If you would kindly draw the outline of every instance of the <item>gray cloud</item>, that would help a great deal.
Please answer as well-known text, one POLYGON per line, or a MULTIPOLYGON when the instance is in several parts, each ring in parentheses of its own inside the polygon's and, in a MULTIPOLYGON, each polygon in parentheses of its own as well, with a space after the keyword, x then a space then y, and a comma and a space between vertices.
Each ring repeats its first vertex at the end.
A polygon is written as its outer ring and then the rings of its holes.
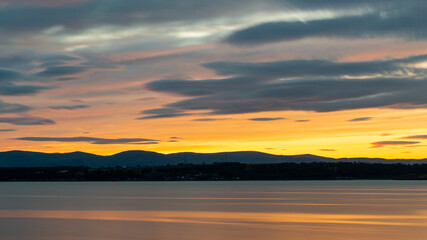
POLYGON ((155 109, 145 110, 140 113, 142 114, 172 114, 181 113, 182 111, 171 108, 157 108, 155 109))
POLYGON ((359 117, 361 118, 356 118, 348 120, 346 121, 354 122, 363 121, 367 121, 372 119, 372 117, 359 117))
POLYGON ((52 87, 48 87, 32 85, 17 85, 13 83, 5 82, 7 83, 0 83, 0 95, 7 96, 15 96, 26 95, 30 95, 38 93, 43 90, 52 89, 52 87))
POLYGON ((105 138, 83 137, 31 137, 24 137, 20 138, 16 138, 16 140, 34 141, 41 142, 87 142, 93 144, 156 144, 158 140, 149 139, 141 138, 123 138, 111 139, 105 138))
POLYGON ((4 102, 1 99, 0 101, 0 114, 9 113, 18 113, 27 111, 31 109, 30 107, 24 105, 18 104, 16 104, 4 102))
POLYGON ((240 30, 233 33, 224 40, 228 43, 239 45, 254 45, 282 41, 288 41, 313 37, 357 38, 384 38, 388 37, 401 38, 412 40, 425 40, 427 36, 427 30, 423 23, 427 21, 426 8, 426 3, 413 6, 409 5, 402 8, 393 8, 363 15, 353 16, 347 16, 329 19, 307 21, 305 22, 270 22, 264 23, 240 30))
POLYGON ((427 139, 427 135, 415 135, 411 136, 403 137, 403 139, 427 139))
POLYGON ((190 115, 192 114, 184 113, 174 113, 170 114, 155 114, 148 116, 147 116, 136 118, 136 120, 145 120, 154 119, 167 118, 171 118, 185 116, 190 115))
POLYGON ((3 82, 7 81, 7 82, 23 78, 24 76, 24 75, 17 71, 9 69, 0 68, 0 83, 3 82))
POLYGON ((49 107, 50 109, 59 110, 73 110, 82 109, 90 107, 89 105, 70 105, 72 106, 66 105, 59 105, 57 106, 53 106, 49 107))
POLYGON ((136 118, 136 120, 143 120, 154 119, 167 118, 171 118, 190 115, 192 114, 186 113, 184 111, 175 109, 173 108, 157 108, 155 109, 151 109, 142 111, 141 114, 145 114, 149 116, 147 116, 136 118))
POLYGON ((293 122, 298 122, 303 123, 304 122, 308 122, 311 120, 302 119, 300 120, 296 120, 293 122))
MULTIPOLYGON (((15 33, 25 33, 45 30, 54 26, 63 26, 62 32, 74 32, 97 26, 127 26, 139 24, 154 24, 172 22, 196 21, 216 17, 229 15, 234 16, 241 15, 248 12, 257 12, 265 10, 269 8, 273 10, 273 6, 265 3, 261 4, 257 1, 239 0, 232 1, 224 0, 218 0, 214 2, 194 0, 175 1, 161 0, 129 0, 125 1, 107 0, 92 0, 74 4, 53 6, 48 7, 25 5, 14 5, 4 8, 0 8, 0 31, 15 33)), ((274 1, 268 0, 268 2, 276 2, 274 1)))
POLYGON ((383 146, 394 145, 411 145, 421 143, 417 141, 380 141, 378 142, 374 142, 370 144, 372 144, 372 148, 385 147, 383 146))
MULTIPOLYGON (((352 63, 310 60, 311 61, 300 60, 263 63, 218 63, 204 64, 223 75, 234 74, 230 77, 221 79, 187 80, 158 80, 146 84, 146 88, 153 91, 188 97, 187 99, 165 105, 165 109, 180 114, 172 117, 180 116, 184 112, 195 110, 206 110, 213 114, 229 114, 289 110, 297 110, 323 112, 356 109, 385 107, 414 108, 423 108, 427 106, 427 96, 424 91, 427 87, 426 74, 424 70, 410 67, 411 64, 427 60, 427 54, 412 57, 382 61, 371 61, 359 63, 352 63), (360 78, 344 77, 341 75, 357 75, 362 76, 369 73, 372 78, 360 78), (322 70, 320 65, 327 65, 326 69, 336 73, 335 74, 322 70), (291 70, 294 65, 299 65, 300 70, 291 70), (317 65, 312 68, 312 63, 322 63, 317 65), (317 78, 310 78, 316 74, 317 78), (289 72, 281 70, 281 67, 289 72)), ((154 118, 168 117, 168 114, 159 114, 154 118)), ((150 114, 150 110, 146 110, 141 114, 150 114)))
POLYGON ((425 72, 425 70, 409 67, 410 64, 427 61, 427 55, 419 55, 410 57, 387 60, 362 61, 356 62, 337 62, 326 60, 292 60, 268 62, 257 62, 253 63, 243 62, 213 62, 202 65, 213 70, 219 75, 227 76, 230 75, 242 75, 267 79, 280 77, 281 78, 304 77, 316 77, 320 76, 325 77, 354 76, 362 76, 379 74, 398 75, 405 75, 409 72, 425 72))
POLYGON ((35 74, 34 75, 34 76, 41 77, 50 77, 52 78, 61 77, 60 80, 72 80, 72 77, 71 79, 67 77, 63 77, 61 76, 66 76, 83 73, 89 71, 89 70, 100 69, 113 69, 117 68, 117 66, 111 65, 83 65, 65 66, 61 66, 53 65, 55 66, 50 66, 43 70, 35 74))
POLYGON ((178 137, 170 137, 170 139, 180 140, 184 138, 178 137))
POLYGON ((252 118, 247 120, 254 121, 271 121, 282 120, 286 118, 276 117, 278 118, 252 118))
POLYGON ((1 117, 0 119, 0 123, 7 123, 15 125, 51 125, 56 123, 52 120, 38 117, 1 117))
POLYGON ((16 131, 16 129, 0 129, 0 132, 11 132, 16 131))
POLYGON ((206 122, 213 121, 217 121, 230 120, 230 118, 200 118, 196 119, 191 120, 193 121, 206 122))

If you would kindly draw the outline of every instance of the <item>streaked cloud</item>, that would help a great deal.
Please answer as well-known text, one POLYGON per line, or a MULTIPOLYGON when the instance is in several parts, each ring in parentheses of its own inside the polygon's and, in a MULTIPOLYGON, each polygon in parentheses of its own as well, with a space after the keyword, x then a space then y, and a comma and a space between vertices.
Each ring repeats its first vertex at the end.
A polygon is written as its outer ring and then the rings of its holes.
POLYGON ((16 138, 16 140, 30 141, 43 142, 87 142, 93 144, 155 144, 158 140, 142 138, 123 138, 111 139, 105 138, 85 137, 23 137, 19 138, 16 138))
POLYGON ((220 121, 229 120, 232 118, 196 118, 198 119, 194 119, 191 121, 205 122, 220 121))
POLYGON ((403 137, 403 139, 427 139, 427 135, 413 135, 411 136, 403 137))
POLYGON ((89 105, 59 105, 55 106, 51 106, 48 108, 55 110, 73 110, 82 109, 90 107, 89 105))
POLYGON ((16 129, 0 129, 0 132, 12 132, 16 131, 16 129))
POLYGON ((372 117, 359 117, 361 118, 356 118, 348 120, 346 121, 353 122, 368 121, 372 119, 372 117))
POLYGON ((400 9, 394 8, 390 10, 385 9, 381 11, 377 11, 357 16, 346 16, 334 18, 308 21, 297 21, 291 22, 287 21, 271 22, 264 23, 239 30, 229 36, 224 40, 228 43, 239 45, 256 45, 282 41, 292 41, 300 39, 317 37, 318 38, 397 38, 408 40, 425 40, 427 36, 427 31, 423 24, 427 19, 425 12, 425 4, 418 2, 412 1, 413 5, 409 4, 405 6, 400 5, 400 9))
MULTIPOLYGON (((276 62, 250 63, 235 63, 217 62, 205 64, 203 66, 213 69, 221 75, 232 74, 229 78, 215 79, 187 80, 159 80, 148 83, 145 88, 152 91, 187 97, 187 99, 171 103, 163 107, 169 111, 183 112, 197 110, 205 110, 214 115, 291 110, 297 110, 321 112, 330 112, 344 110, 386 107, 401 108, 406 106, 423 108, 427 107, 427 99, 423 91, 427 86, 426 72, 422 69, 413 69, 410 64, 421 61, 426 61, 427 55, 419 55, 406 58, 394 59, 382 61, 372 61, 352 63, 335 62, 319 60, 296 60, 276 62), (366 73, 373 76, 359 78, 355 75, 365 75, 366 73), (325 63, 328 67, 326 72, 322 67, 325 63)), ((150 110, 145 110, 142 114, 148 114, 150 110)), ((156 117, 168 117, 160 115, 156 117)), ((181 115, 171 115, 175 117, 181 115)))
POLYGON ((378 142, 374 142, 370 144, 372 144, 372 148, 375 148, 387 146, 402 146, 418 144, 421 142, 415 141, 380 141, 378 142))
POLYGON ((57 124, 52 120, 39 117, 0 117, 0 123, 7 123, 15 125, 50 125, 57 124))
POLYGON ((9 113, 18 113, 27 111, 31 109, 30 107, 24 105, 18 104, 16 104, 4 102, 1 99, 0 101, 0 114, 9 113))
POLYGON ((251 118, 247 120, 254 121, 271 121, 282 120, 286 118, 278 117, 274 117, 276 118, 251 118))

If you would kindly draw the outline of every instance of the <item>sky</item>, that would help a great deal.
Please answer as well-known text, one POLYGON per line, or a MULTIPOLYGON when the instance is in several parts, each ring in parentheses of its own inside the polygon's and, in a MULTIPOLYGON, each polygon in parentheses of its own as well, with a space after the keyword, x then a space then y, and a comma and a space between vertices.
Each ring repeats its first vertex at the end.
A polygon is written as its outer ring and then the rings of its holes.
POLYGON ((196 0, 0 0, 0 151, 20 150, 46 152, 66 152, 81 151, 104 155, 130 150, 143 150, 163 153, 186 152, 258 151, 284 155, 307 154, 336 157, 427 158, 427 27, 427 2, 423 0, 263 0, 218 0, 214 1, 196 0))

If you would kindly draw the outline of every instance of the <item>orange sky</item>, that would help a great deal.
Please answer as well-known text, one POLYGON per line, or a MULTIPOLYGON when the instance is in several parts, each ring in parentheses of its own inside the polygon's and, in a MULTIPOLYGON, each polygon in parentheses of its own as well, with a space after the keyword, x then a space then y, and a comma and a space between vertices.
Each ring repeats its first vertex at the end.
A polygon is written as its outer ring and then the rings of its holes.
MULTIPOLYGON (((285 155, 310 154, 333 157, 427 158, 427 101, 416 86, 426 86, 427 46, 423 28, 414 23, 406 23, 406 13, 422 21, 426 18, 414 10, 417 5, 411 1, 404 8, 393 0, 391 9, 381 5, 359 5, 347 9, 340 5, 313 6, 293 4, 278 4, 272 0, 262 4, 222 1, 218 3, 224 11, 209 4, 188 0, 188 6, 146 6, 140 1, 117 6, 104 5, 105 11, 95 8, 96 1, 65 1, 57 2, 36 0, 0 4, 0 15, 9 16, 9 24, 0 28, 4 40, 0 40, 0 151, 21 150, 47 152, 64 152, 81 151, 106 155, 128 150, 143 150, 169 153, 186 151, 213 152, 251 150, 285 155), (384 86, 376 85, 352 91, 352 87, 340 89, 333 87, 312 94, 302 93, 297 81, 308 82, 319 79, 319 90, 331 81, 356 82, 361 79, 384 80, 384 86), (362 23, 377 14, 389 16, 378 21, 400 19, 399 24, 381 33, 381 23, 375 33, 362 23), (282 69, 305 60, 325 61, 333 70, 326 72, 309 62, 303 71, 290 75, 282 69), (75 140, 76 136, 112 140, 135 138, 151 139, 156 141, 125 142, 106 144, 75 140), (329 25, 328 21, 338 21, 344 24, 348 17, 361 25, 349 34, 329 25), (341 101, 356 101, 362 98, 393 96, 364 105, 333 108, 341 101), (286 29, 290 23, 302 29, 294 35, 290 30, 275 30, 279 35, 269 39, 271 23, 283 24, 281 29, 286 29), (295 91, 282 94, 274 90, 294 81, 295 91), (47 124, 21 123, 24 119, 35 120, 49 120, 47 124), (36 16, 33 20, 21 14, 26 11, 33 12, 36 16), (67 11, 81 11, 77 17, 68 16, 67 11), (333 106, 331 110, 322 111, 322 106, 333 106), (340 96, 340 91, 348 92, 348 96, 340 96), (160 117, 158 111, 169 116, 160 117), (195 14, 195 9, 206 14, 195 14), (260 77, 256 71, 265 71, 260 77), (172 85, 179 80, 182 85, 172 85), (295 93, 295 99, 287 97, 295 93), (401 89, 406 93, 396 94, 401 89), (313 76, 305 73, 317 72, 313 76)), ((290 73, 298 67, 289 67, 290 73)), ((353 6, 345 1, 345 7, 353 6)), ((378 27, 372 22, 372 28, 378 27)))

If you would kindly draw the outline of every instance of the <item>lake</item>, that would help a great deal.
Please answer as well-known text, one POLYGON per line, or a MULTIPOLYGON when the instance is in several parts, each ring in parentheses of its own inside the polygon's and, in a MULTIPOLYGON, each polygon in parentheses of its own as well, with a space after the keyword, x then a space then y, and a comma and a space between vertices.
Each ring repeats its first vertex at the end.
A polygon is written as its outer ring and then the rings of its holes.
POLYGON ((380 181, 368 180, 366 181, 258 181, 210 182, 0 182, 0 239, 9 240, 151 240, 159 239, 182 240, 243 240, 276 239, 305 240, 309 239, 324 240, 369 240, 389 240, 398 239, 425 240, 427 235, 427 181, 380 181))

